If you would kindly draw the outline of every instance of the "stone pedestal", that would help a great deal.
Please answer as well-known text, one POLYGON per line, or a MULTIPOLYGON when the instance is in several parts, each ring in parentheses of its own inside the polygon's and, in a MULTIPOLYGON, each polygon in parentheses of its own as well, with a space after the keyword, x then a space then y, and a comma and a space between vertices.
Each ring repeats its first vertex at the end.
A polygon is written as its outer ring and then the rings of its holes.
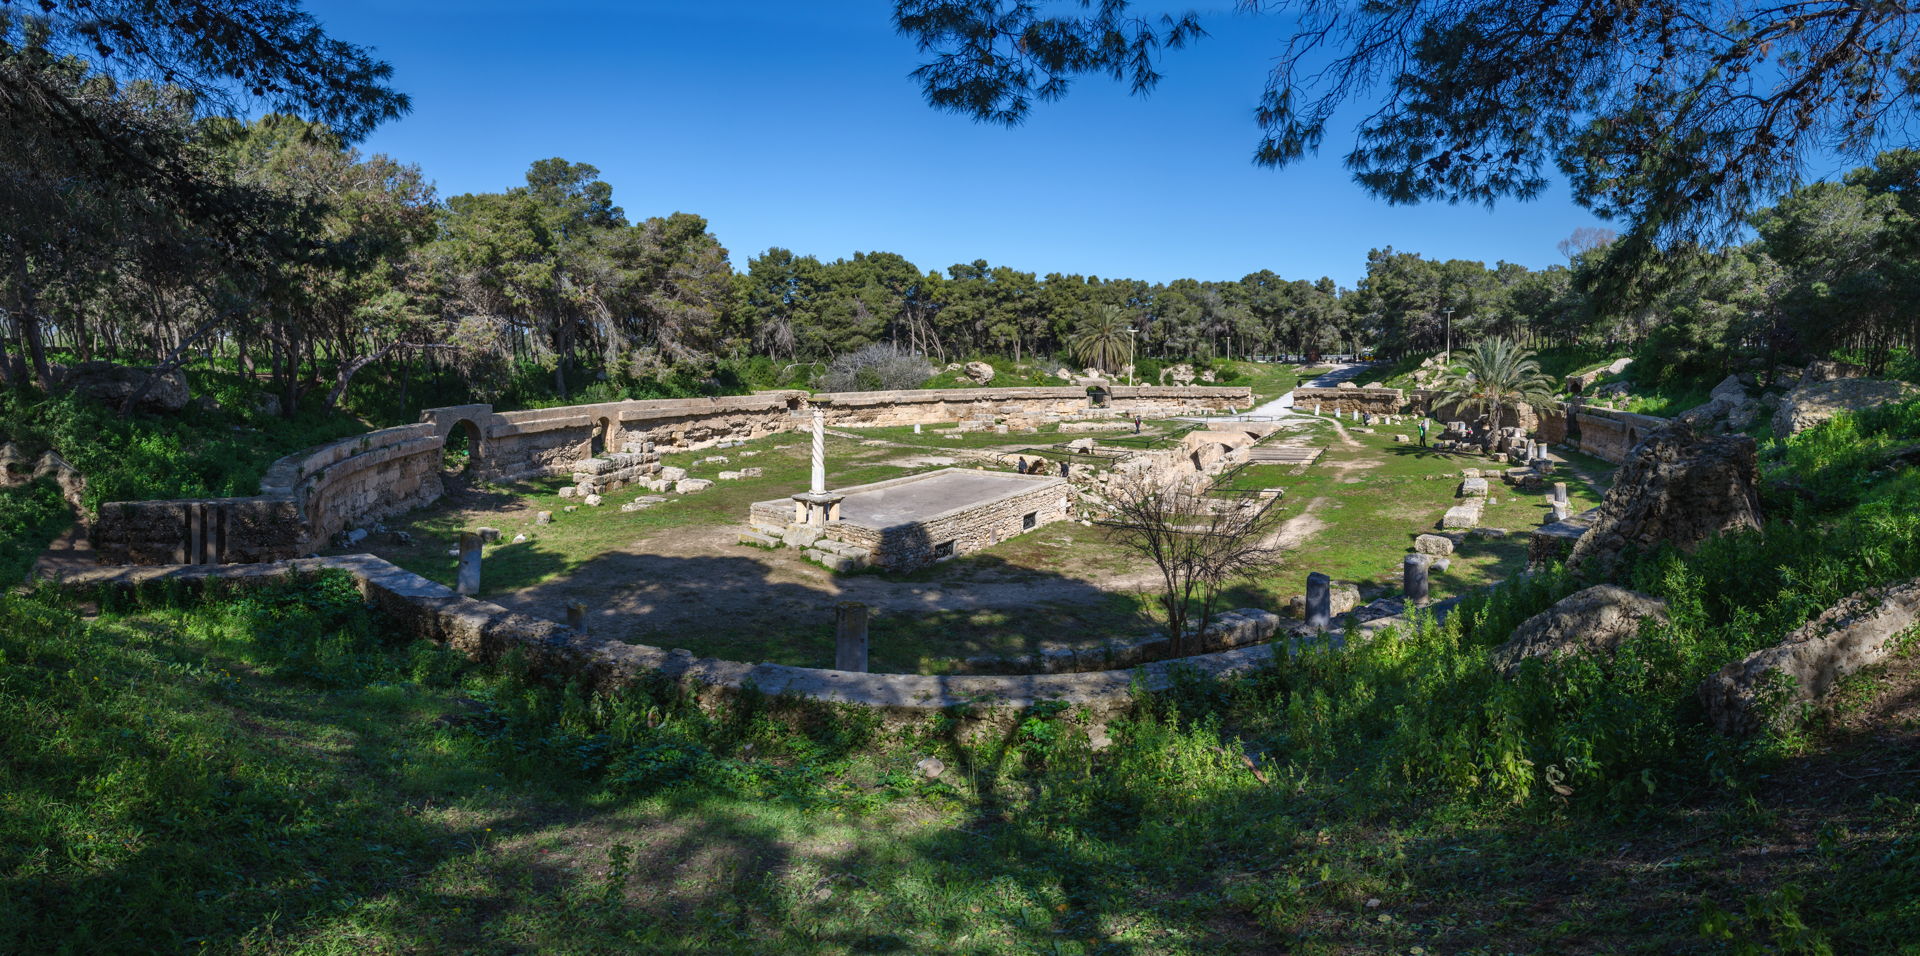
POLYGON ((579 602, 571 602, 566 607, 566 621, 568 628, 578 634, 585 634, 587 629, 586 622, 586 609, 584 604, 579 602))
POLYGON ((837 608, 835 662, 834 669, 863 673, 868 671, 868 606, 858 602, 843 602, 837 608))
POLYGON ((480 592, 482 549, 482 538, 475 532, 462 532, 459 541, 459 549, 456 590, 460 595, 475 596, 480 592))
POLYGON ((1331 581, 1328 575, 1318 572, 1308 574, 1306 589, 1305 623, 1309 628, 1317 630, 1326 630, 1331 624, 1331 581))
POLYGON ((801 493, 792 496, 796 504, 794 519, 794 523, 812 526, 820 526, 839 521, 841 517, 841 505, 845 495, 823 491, 801 493))

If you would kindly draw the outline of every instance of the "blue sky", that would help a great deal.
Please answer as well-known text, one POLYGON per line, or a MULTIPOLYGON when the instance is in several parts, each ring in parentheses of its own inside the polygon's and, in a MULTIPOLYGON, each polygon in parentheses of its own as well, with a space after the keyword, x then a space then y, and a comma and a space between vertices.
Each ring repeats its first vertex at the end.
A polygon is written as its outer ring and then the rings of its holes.
POLYGON ((888 0, 540 3, 487 0, 309 0, 307 7, 339 38, 373 47, 395 67, 395 84, 413 97, 413 113, 374 132, 363 147, 420 165, 444 196, 519 186, 529 162, 552 155, 596 165, 631 218, 685 211, 705 216, 739 268, 770 245, 831 259, 871 250, 893 251, 930 270, 978 258, 1027 270, 1146 279, 1233 279, 1265 267, 1289 278, 1330 277, 1349 286, 1363 274, 1368 249, 1389 246, 1433 257, 1512 261, 1536 268, 1563 261, 1554 245, 1580 225, 1603 225, 1557 189, 1528 204, 1388 206, 1354 185, 1339 160, 1351 141, 1351 121, 1331 133, 1325 153, 1281 172, 1254 166, 1249 159, 1259 133, 1250 114, 1283 28, 1281 21, 1219 12, 1202 18, 1212 36, 1166 60, 1162 85, 1145 99, 1103 79, 1083 79, 1065 101, 1040 105, 1022 127, 987 126, 929 108, 908 73, 921 61, 911 39, 893 33, 888 0))

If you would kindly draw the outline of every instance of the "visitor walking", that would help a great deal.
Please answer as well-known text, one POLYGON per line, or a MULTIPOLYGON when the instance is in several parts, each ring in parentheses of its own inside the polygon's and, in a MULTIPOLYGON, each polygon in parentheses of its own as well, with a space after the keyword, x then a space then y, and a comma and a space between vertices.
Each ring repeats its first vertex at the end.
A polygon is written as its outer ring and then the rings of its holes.
POLYGON ((1428 428, 1428 419, 1422 418, 1418 424, 1420 446, 1427 446, 1428 428))
POLYGON ((1060 477, 1067 478, 1069 474, 1069 463, 1063 459, 1059 464, 1059 469, 1060 477))
POLYGON ((1017 472, 1023 475, 1028 474, 1028 464, 1023 455, 1018 458, 1017 472))
POLYGON ((1142 419, 1140 415, 1136 413, 1133 417, 1133 423, 1134 427, 1133 432, 1136 436, 1141 433, 1142 419))

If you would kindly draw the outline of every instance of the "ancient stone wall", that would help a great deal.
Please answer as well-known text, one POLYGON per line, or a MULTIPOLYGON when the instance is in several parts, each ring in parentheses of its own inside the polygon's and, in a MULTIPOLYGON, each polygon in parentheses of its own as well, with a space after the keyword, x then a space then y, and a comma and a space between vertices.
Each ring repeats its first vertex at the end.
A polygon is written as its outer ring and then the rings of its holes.
POLYGON ((1345 415, 1362 414, 1387 415, 1400 413, 1406 409, 1408 399, 1402 389, 1390 388, 1335 388, 1301 387, 1293 390, 1295 411, 1311 413, 1317 406, 1325 414, 1341 413, 1345 415))
POLYGON ((1581 406, 1571 411, 1569 431, 1576 434, 1579 450, 1615 464, 1624 462, 1633 448, 1643 439, 1667 426, 1668 420, 1652 416, 1581 406))
POLYGON ((1024 423, 1139 414, 1154 417, 1243 409, 1253 401, 1248 387, 1111 387, 1099 405, 1084 387, 954 389, 861 393, 768 392, 745 396, 613 402, 500 413, 483 404, 428 409, 418 424, 380 430, 286 456, 269 468, 257 498, 106 503, 90 532, 102 564, 216 563, 278 560, 317 550, 338 532, 432 502, 442 494, 442 459, 447 441, 457 429, 466 436, 470 453, 469 476, 493 482, 572 474, 579 462, 638 443, 663 451, 684 451, 749 440, 804 427, 809 409, 817 403, 836 425, 939 424, 988 418, 1024 423))

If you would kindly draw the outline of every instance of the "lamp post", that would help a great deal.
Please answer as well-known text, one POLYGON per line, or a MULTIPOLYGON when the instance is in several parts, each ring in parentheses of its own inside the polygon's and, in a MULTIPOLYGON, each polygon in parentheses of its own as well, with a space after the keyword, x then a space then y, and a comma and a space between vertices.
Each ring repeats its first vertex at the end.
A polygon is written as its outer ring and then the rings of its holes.
POLYGON ((1129 388, 1135 384, 1135 374, 1137 334, 1137 330, 1130 326, 1127 331, 1130 345, 1128 370, 1129 388))
POLYGON ((1451 316, 1456 309, 1450 307, 1442 310, 1446 320, 1445 356, 1444 360, 1445 364, 1450 365, 1451 354, 1451 316))

